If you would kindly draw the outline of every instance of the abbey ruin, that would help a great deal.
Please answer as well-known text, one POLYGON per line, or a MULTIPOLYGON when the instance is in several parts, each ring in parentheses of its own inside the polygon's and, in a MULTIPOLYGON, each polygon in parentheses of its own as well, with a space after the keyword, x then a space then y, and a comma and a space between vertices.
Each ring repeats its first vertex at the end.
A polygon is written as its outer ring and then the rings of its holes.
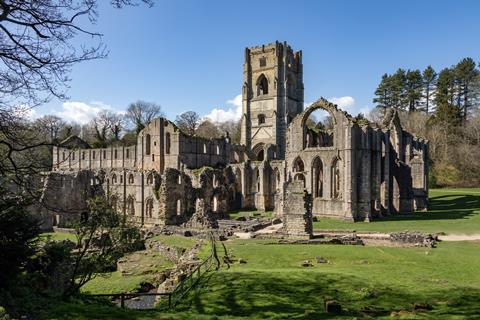
POLYGON ((87 197, 99 192, 108 196, 112 206, 143 226, 168 225, 215 226, 215 219, 223 217, 231 210, 247 209, 272 210, 281 218, 285 210, 301 211, 304 206, 285 196, 288 184, 299 186, 311 199, 310 211, 312 216, 362 221, 424 209, 428 207, 428 142, 403 130, 397 112, 388 109, 382 126, 356 119, 323 98, 304 109, 304 97, 302 51, 295 52, 285 43, 278 42, 245 49, 242 95, 241 144, 233 144, 227 134, 224 138, 208 140, 182 133, 173 122, 163 118, 155 119, 139 133, 136 146, 113 146, 103 149, 94 149, 77 137, 71 136, 53 149, 53 171, 45 175, 43 200, 48 209, 47 216, 51 224, 60 226, 85 213, 87 197), (320 109, 328 112, 331 126, 312 126, 309 121, 311 114, 320 109))

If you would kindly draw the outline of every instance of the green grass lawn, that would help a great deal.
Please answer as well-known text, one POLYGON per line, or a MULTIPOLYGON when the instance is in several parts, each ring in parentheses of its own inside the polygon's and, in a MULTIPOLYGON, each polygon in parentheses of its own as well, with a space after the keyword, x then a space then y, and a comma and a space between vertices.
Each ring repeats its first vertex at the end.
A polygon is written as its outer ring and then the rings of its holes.
POLYGON ((335 316, 324 313, 324 299, 335 299, 342 304, 345 313, 335 317, 349 319, 371 316, 377 318, 389 318, 392 312, 400 312, 410 319, 473 319, 480 314, 480 274, 477 269, 480 264, 480 242, 442 242, 437 249, 372 247, 329 245, 284 245, 258 240, 234 240, 226 243, 229 252, 237 258, 245 259, 247 264, 233 264, 230 269, 224 268, 205 277, 201 288, 191 292, 173 314, 159 311, 122 311, 113 307, 84 304, 81 308, 71 304, 60 304, 47 312, 49 319, 89 319, 89 315, 94 315, 96 319, 329 319, 335 316), (427 303, 434 307, 432 311, 412 313, 413 303, 427 303), (318 255, 330 261, 326 264, 317 264, 315 259, 318 255), (299 265, 305 260, 311 260, 315 266, 306 268, 299 265))
POLYGON ((324 218, 320 218, 318 222, 314 222, 314 229, 348 229, 360 231, 368 231, 389 232, 409 230, 428 232, 444 232, 448 234, 471 234, 480 233, 480 188, 464 188, 462 189, 436 189, 430 190, 430 208, 428 212, 417 212, 413 214, 403 215, 399 215, 369 222, 350 222, 324 218))
POLYGON ((167 246, 171 246, 183 249, 189 249, 194 246, 197 240, 196 238, 191 237, 187 237, 176 235, 159 235, 149 238, 149 240, 154 240, 159 241, 162 243, 167 246))
POLYGON ((270 244, 266 241, 235 240, 226 245, 235 257, 245 259, 247 264, 234 264, 230 269, 215 273, 206 283, 202 291, 191 294, 188 300, 179 307, 179 311, 194 311, 204 315, 226 316, 232 315, 253 319, 268 319, 330 318, 323 311, 324 298, 339 300, 345 310, 345 318, 366 316, 368 309, 377 310, 371 314, 377 317, 388 317, 392 311, 411 311, 413 303, 427 303, 433 306, 433 311, 417 316, 435 319, 457 315, 466 319, 480 314, 480 272, 480 242, 456 242, 442 243, 436 249, 344 246, 322 245, 290 245, 270 244), (307 268, 300 266, 303 260, 311 260, 315 266, 307 268), (328 264, 317 264, 314 259, 318 256, 328 259, 328 264))
MULTIPOLYGON (((224 242, 230 255, 246 260, 246 264, 233 263, 229 269, 224 266, 220 271, 207 274, 203 279, 199 288, 190 292, 173 313, 157 310, 144 311, 124 310, 105 304, 89 304, 81 301, 68 303, 62 302, 42 307, 38 313, 40 318, 53 319, 271 319, 355 319, 364 318, 387 319, 399 314, 404 319, 480 319, 480 242, 440 242, 436 249, 418 248, 370 247, 335 245, 281 245, 272 240, 232 240, 224 242), (341 315, 325 314, 324 299, 335 299, 341 303, 344 311, 341 315), (429 311, 413 311, 413 303, 426 303, 433 308, 429 311), (316 264, 317 255, 327 259, 327 264, 316 264), (313 267, 301 267, 303 260, 312 260, 313 267)), ((326 228, 340 228, 375 231, 418 230, 431 232, 464 233, 480 233, 480 189, 450 189, 431 191, 431 208, 429 212, 369 223, 351 223, 323 220, 315 225, 326 228)), ((186 238, 166 240, 181 243, 194 239, 186 238)), ((219 253, 224 251, 219 245, 219 253)))

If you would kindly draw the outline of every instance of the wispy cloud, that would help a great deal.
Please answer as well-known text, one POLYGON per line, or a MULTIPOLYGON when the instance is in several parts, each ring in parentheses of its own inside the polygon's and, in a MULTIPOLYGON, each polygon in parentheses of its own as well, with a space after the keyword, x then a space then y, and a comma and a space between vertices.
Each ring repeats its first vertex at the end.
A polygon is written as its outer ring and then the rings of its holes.
POLYGON ((330 101, 335 104, 341 109, 348 112, 349 113, 354 116, 355 116, 360 113, 367 114, 371 111, 371 107, 365 106, 361 106, 357 105, 355 100, 353 97, 349 96, 344 96, 340 97, 332 97, 328 99, 330 101))
MULTIPOLYGON (((331 97, 327 99, 329 101, 335 104, 341 109, 345 111, 354 116, 355 116, 360 113, 362 113, 365 115, 369 113, 372 109, 371 107, 365 106, 360 106, 356 104, 356 100, 351 96, 343 96, 339 97, 331 97)), ((306 108, 312 104, 314 102, 306 102, 308 103, 304 103, 304 107, 306 108)))
POLYGON ((55 112, 56 115, 64 119, 64 120, 74 122, 82 125, 86 124, 96 117, 98 113, 104 110, 112 111, 120 114, 124 114, 125 112, 114 109, 113 107, 109 105, 99 101, 95 101, 88 103, 77 101, 67 101, 62 104, 62 110, 55 112))

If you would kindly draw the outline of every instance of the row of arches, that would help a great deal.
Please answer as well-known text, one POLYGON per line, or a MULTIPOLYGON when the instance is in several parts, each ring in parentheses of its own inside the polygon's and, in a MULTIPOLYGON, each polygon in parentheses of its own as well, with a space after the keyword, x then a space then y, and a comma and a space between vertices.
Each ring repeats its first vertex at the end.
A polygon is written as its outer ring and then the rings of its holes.
MULTIPOLYGON (((129 195, 126 200, 125 207, 125 213, 129 216, 135 217, 135 198, 133 195, 129 195)), ((145 200, 145 216, 148 218, 153 218, 154 204, 154 200, 150 197, 145 200)), ((114 195, 110 197, 110 205, 115 211, 119 211, 121 209, 119 206, 119 201, 118 197, 114 195)), ((177 206, 178 208, 178 203, 177 206)))
MULTIPOLYGON (((310 185, 311 187, 311 192, 314 198, 322 198, 326 196, 325 192, 325 183, 330 189, 330 198, 341 198, 341 159, 336 156, 332 161, 329 169, 330 171, 330 179, 328 182, 325 180, 324 165, 320 157, 315 157, 311 165, 310 175, 311 181, 310 185)), ((303 182, 304 187, 306 187, 306 183, 307 173, 304 162, 300 157, 296 157, 292 165, 293 176, 294 180, 303 182)))
MULTIPOLYGON (((111 175, 109 182, 111 181, 111 184, 114 185, 118 183, 122 184, 123 182, 123 175, 121 174, 118 175, 118 177, 115 173, 111 175)), ((149 185, 153 185, 155 180, 154 175, 153 173, 149 173, 146 178, 146 184, 149 185)), ((127 176, 127 180, 128 184, 134 184, 135 182, 135 177, 133 173, 132 173, 127 176)))

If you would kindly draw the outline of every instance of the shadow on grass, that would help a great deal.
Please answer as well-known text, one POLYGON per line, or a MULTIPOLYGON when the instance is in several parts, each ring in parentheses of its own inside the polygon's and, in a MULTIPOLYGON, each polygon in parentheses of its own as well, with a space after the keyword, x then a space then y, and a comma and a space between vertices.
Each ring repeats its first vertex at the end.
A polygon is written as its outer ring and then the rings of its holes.
POLYGON ((414 213, 402 214, 382 218, 378 220, 382 222, 387 221, 425 220, 438 220, 461 219, 465 219, 476 215, 480 215, 480 196, 472 195, 441 195, 443 196, 430 197, 430 203, 429 210, 426 212, 419 211, 414 213))
POLYGON ((180 312, 187 311, 204 316, 229 317, 244 317, 250 319, 320 319, 362 317, 376 317, 389 316, 393 311, 413 312, 413 303, 421 303, 431 305, 434 310, 419 312, 423 318, 434 318, 441 315, 461 315, 467 318, 477 316, 480 312, 480 304, 478 300, 480 290, 473 288, 460 288, 419 293, 414 287, 409 293, 399 288, 375 287, 358 278, 333 274, 313 273, 295 273, 290 275, 260 272, 243 273, 235 272, 220 272, 215 274, 202 285, 202 290, 191 293, 176 309, 180 312), (338 315, 327 314, 324 310, 324 299, 334 299, 340 302, 344 311, 338 315))

